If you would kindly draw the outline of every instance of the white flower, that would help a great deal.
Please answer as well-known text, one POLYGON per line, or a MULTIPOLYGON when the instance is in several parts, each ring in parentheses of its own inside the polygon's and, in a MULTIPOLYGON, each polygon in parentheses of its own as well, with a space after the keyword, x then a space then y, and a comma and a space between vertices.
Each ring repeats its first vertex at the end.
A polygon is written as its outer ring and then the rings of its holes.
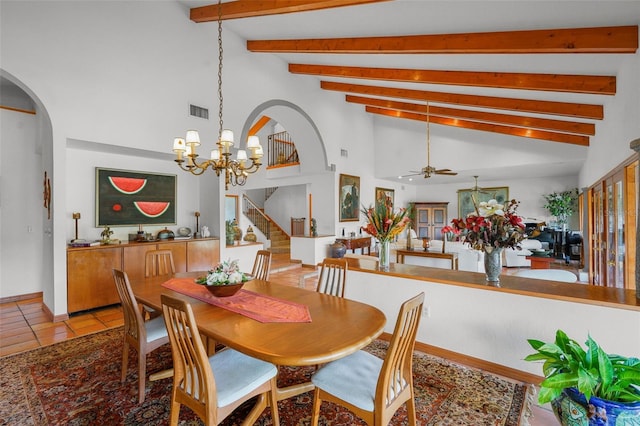
POLYGON ((238 271, 235 271, 228 276, 228 280, 230 284, 234 284, 242 282, 243 278, 243 273, 238 271))
POLYGON ((498 203, 496 199, 492 199, 487 202, 482 202, 479 204, 478 211, 479 214, 484 217, 488 217, 492 215, 497 215, 504 216, 504 205, 498 203))

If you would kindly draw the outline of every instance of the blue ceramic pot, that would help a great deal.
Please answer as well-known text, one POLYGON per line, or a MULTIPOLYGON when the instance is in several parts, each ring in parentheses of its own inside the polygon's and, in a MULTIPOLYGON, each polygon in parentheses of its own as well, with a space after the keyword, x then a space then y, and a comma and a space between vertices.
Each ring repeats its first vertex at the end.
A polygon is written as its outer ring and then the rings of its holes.
POLYGON ((554 413, 562 425, 579 426, 630 426, 640 424, 640 403, 623 403, 608 401, 592 396, 588 404, 583 394, 574 388, 568 388, 563 391, 562 395, 551 402, 554 413))
POLYGON ((331 257, 334 258, 343 258, 346 253, 346 246, 342 243, 338 241, 335 241, 334 243, 330 245, 331 257))

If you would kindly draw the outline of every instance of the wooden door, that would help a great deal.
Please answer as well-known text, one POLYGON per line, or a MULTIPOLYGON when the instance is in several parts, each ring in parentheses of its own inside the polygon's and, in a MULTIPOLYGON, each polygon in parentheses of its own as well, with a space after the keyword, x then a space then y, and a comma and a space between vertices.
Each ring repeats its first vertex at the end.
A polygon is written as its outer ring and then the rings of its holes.
POLYGON ((590 268, 593 284, 602 286, 631 289, 635 288, 635 276, 636 234, 638 191, 637 187, 638 171, 638 161, 636 160, 617 169, 606 177, 598 184, 590 189, 591 205, 589 218, 591 263, 590 268))
POLYGON ((419 238, 442 239, 442 228, 447 225, 448 218, 447 215, 447 203, 416 203, 415 206, 416 211, 415 218, 416 222, 415 224, 416 232, 419 238))
POLYGON ((605 285, 606 281, 605 269, 606 261, 606 254, 604 240, 605 236, 604 227, 604 219, 605 215, 603 193, 602 187, 598 186, 591 189, 591 196, 592 202, 591 206, 592 230, 590 237, 590 245, 592 253, 591 258, 592 265, 591 267, 593 280, 593 284, 598 285, 605 285))

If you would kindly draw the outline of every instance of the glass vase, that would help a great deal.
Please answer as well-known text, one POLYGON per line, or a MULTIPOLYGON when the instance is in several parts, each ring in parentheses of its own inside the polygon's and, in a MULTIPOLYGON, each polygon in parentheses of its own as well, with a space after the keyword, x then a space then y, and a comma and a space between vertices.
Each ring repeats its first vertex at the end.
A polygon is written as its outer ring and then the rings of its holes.
POLYGON ((489 284, 499 286, 499 279, 502 267, 502 248, 488 247, 484 249, 484 263, 486 276, 486 280, 489 284))
POLYGON ((384 240, 380 241, 379 248, 378 258, 379 262, 379 270, 388 270, 390 263, 390 240, 384 240))

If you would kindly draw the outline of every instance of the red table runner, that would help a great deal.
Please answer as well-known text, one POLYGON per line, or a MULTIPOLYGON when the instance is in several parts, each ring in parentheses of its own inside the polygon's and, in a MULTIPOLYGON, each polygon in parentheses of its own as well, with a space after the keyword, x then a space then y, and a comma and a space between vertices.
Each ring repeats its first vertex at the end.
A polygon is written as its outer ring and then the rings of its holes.
POLYGON ((263 323, 276 322, 311 322, 311 317, 307 306, 242 289, 232 296, 219 298, 214 296, 206 289, 204 285, 196 284, 192 278, 174 278, 162 284, 162 286, 205 302, 237 313, 248 317, 263 323))

